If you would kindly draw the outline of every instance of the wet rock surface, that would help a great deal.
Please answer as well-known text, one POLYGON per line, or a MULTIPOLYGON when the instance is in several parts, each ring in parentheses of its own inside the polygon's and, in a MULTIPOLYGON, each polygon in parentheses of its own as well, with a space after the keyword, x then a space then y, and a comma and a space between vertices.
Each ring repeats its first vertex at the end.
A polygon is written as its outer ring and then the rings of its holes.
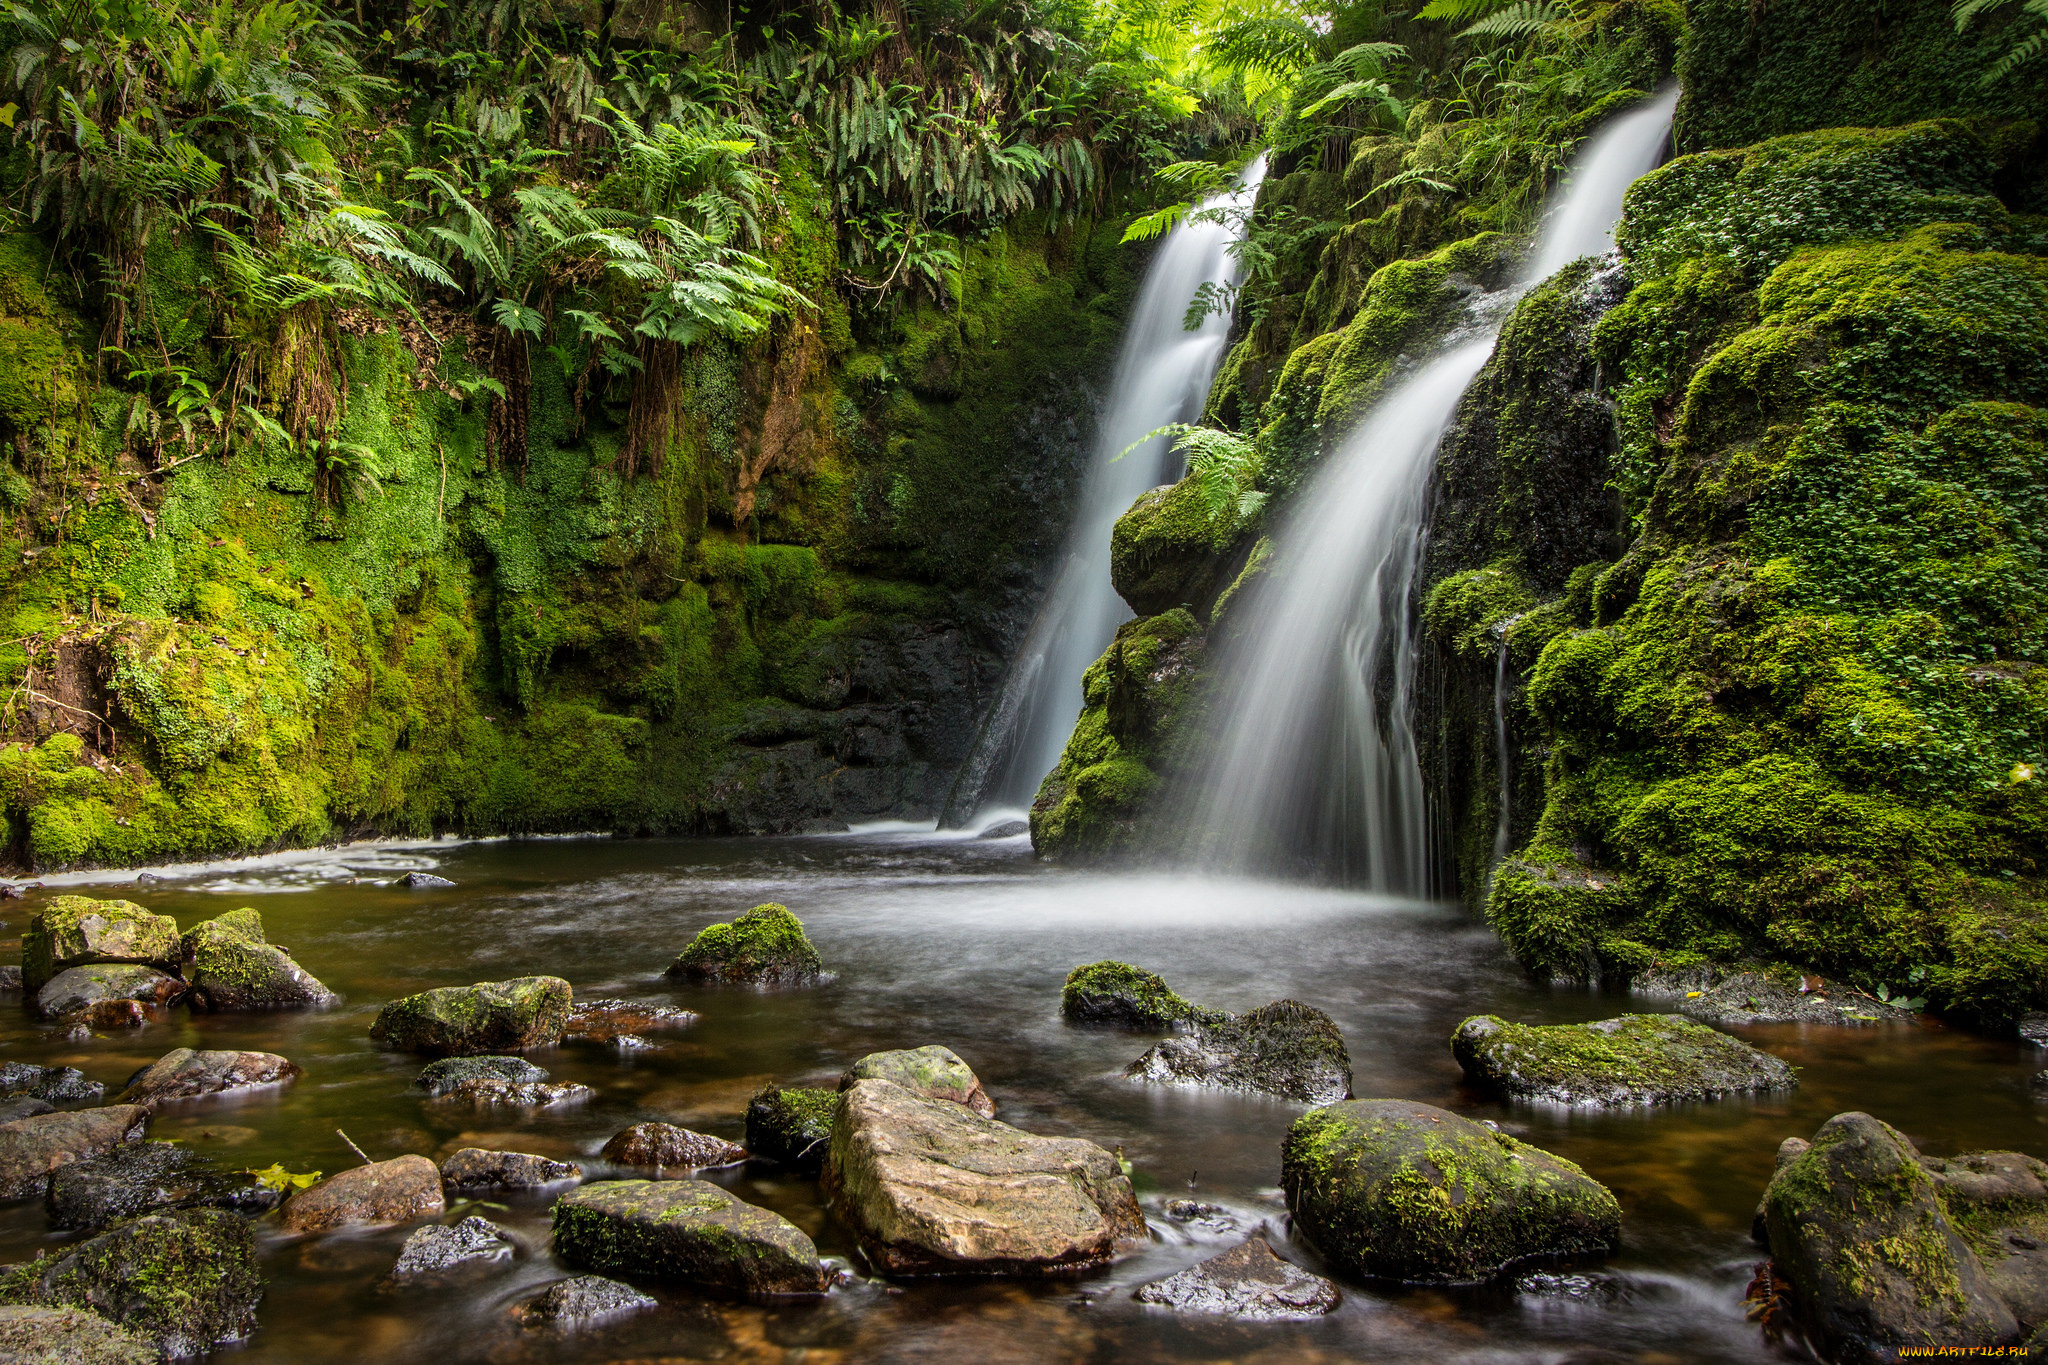
POLYGON ((550 1074, 547 1070, 523 1058, 512 1056, 485 1055, 448 1058, 430 1064, 421 1071, 412 1086, 431 1096, 445 1095, 460 1086, 475 1081, 497 1081, 525 1084, 546 1082, 550 1074))
POLYGON ((669 977, 709 983, 782 987, 816 985, 823 973, 822 959, 806 935, 801 921, 784 906, 770 903, 753 907, 729 923, 714 924, 701 931, 668 969, 669 977))
POLYGON ((55 1112, 55 1107, 46 1101, 30 1096, 19 1096, 0 1101, 0 1124, 24 1118, 55 1112))
POLYGON ((842 1093, 822 1180, 833 1211, 856 1230, 870 1263, 894 1275, 1040 1273, 1101 1264, 1144 1233, 1144 1222, 1127 1178, 1110 1152, 1082 1139, 1041 1137, 979 1115, 957 1103, 927 1098, 883 1080, 860 1080, 842 1093))
POLYGON ((442 1274, 458 1268, 511 1258, 515 1247, 501 1228, 481 1216, 468 1216, 453 1226, 431 1225, 417 1229, 407 1237, 391 1273, 394 1278, 401 1279, 442 1274))
POLYGON ((97 964, 142 964, 170 971, 178 964, 178 932, 176 921, 124 900, 97 900, 83 896, 67 895, 53 898, 32 917, 23 935, 22 983, 25 990, 38 993, 47 982, 68 968, 97 964))
POLYGON ((606 1143, 600 1154, 606 1160, 622 1165, 660 1169, 693 1170, 731 1165, 745 1160, 749 1154, 743 1146, 721 1138, 665 1123, 650 1122, 634 1125, 618 1133, 606 1143))
POLYGON ((285 1058, 271 1053, 181 1048, 172 1050, 133 1079, 117 1098, 117 1103, 155 1106, 290 1084, 303 1074, 302 1069, 285 1058))
POLYGON ((434 1103, 450 1106, 465 1106, 477 1109, 506 1108, 533 1109, 582 1103, 594 1096, 595 1090, 579 1083, 557 1082, 516 1082, 500 1079, 480 1077, 464 1080, 434 1097, 434 1103))
POLYGON ((284 1230, 294 1233, 318 1232, 351 1223, 396 1222, 439 1215, 446 1209, 439 1169, 429 1159, 416 1155, 407 1155, 341 1172, 294 1194, 283 1206, 280 1221, 284 1230))
POLYGON ((1790 1065, 1736 1038, 1693 1021, 1670 1015, 1633 1015, 1576 1025, 1528 1026, 1487 1015, 1466 1019, 1452 1036, 1452 1050, 1469 1080, 1483 1089, 1512 1098, 1569 1105, 1620 1106, 1707 1099, 1722 1094, 1790 1089, 1798 1083, 1790 1065))
POLYGON ((1356 1100, 1309 1112, 1290 1127, 1282 1148, 1282 1185, 1297 1228, 1333 1265, 1360 1276, 1418 1283, 1484 1281, 1530 1261, 1610 1254, 1620 1239, 1620 1207, 1612 1194, 1572 1163, 1445 1110, 1406 1100, 1356 1100))
POLYGON ((527 1153, 470 1147, 459 1150, 440 1165, 442 1183, 449 1189, 462 1191, 493 1188, 524 1189, 581 1178, 581 1166, 527 1153))
POLYGON ((223 1172, 183 1145, 154 1141, 138 1141, 119 1146, 101 1155, 61 1166, 51 1176, 46 1200, 51 1228, 95 1230, 125 1219, 164 1208, 211 1207, 255 1216, 278 1205, 281 1192, 256 1183, 245 1174, 223 1172))
POLYGON ((1311 1319, 1332 1312, 1341 1298, 1335 1283, 1302 1269, 1279 1257, 1263 1237, 1254 1236, 1239 1246, 1164 1279, 1140 1287, 1133 1296, 1139 1301, 1185 1312, 1223 1315, 1249 1321, 1279 1321, 1311 1319))
POLYGON ((452 880, 438 875, 414 870, 398 880, 397 885, 410 889, 437 889, 454 887, 456 883, 452 880))
POLYGON ((35 996, 35 1010, 45 1018, 60 1019, 89 1012, 104 1004, 133 1001, 152 1009, 170 1005, 186 995, 187 988, 183 980, 150 966, 131 964, 96 964, 67 968, 46 982, 35 996))
POLYGON ((1143 1029, 1163 1029, 1189 1026, 1208 1018, 1220 1018, 1180 997, 1156 973, 1121 962, 1106 960, 1074 968, 1063 983, 1061 1005, 1063 1017, 1074 1023, 1143 1029))
POLYGON ((10 1062, 0 1066, 0 1094, 11 1098, 29 1096, 55 1104, 68 1103, 96 1103, 104 1097, 104 1084, 90 1080, 76 1068, 57 1066, 43 1066, 20 1062, 10 1062))
POLYGON ((392 1001, 382 1008, 371 1028, 371 1037, 398 1049, 436 1056, 467 1056, 519 1052, 558 1043, 566 1029, 572 1002, 570 985, 559 977, 534 976, 462 987, 445 987, 392 1001))
POLYGON ((1327 1014, 1296 1001, 1280 1000, 1238 1016, 1225 1016, 1199 1024, 1191 1034, 1164 1040, 1126 1068, 1125 1076, 1146 1081, 1210 1086, 1271 1095, 1310 1104, 1330 1104, 1350 1095, 1350 1061, 1341 1032, 1327 1014))
POLYGON ((838 1094, 830 1089, 797 1087, 786 1088, 770 1087, 753 1096, 745 1114, 745 1145, 754 1156, 771 1158, 803 1174, 815 1174, 821 1169, 829 1147, 838 1094))
POLYGON ((0 1361, 12 1365, 157 1365, 160 1355, 151 1341, 90 1311, 78 1308, 45 1306, 0 1306, 0 1361))
POLYGON ((745 1295, 820 1294, 829 1280, 810 1237, 776 1213, 742 1202, 719 1186, 698 1180, 604 1182, 585 1186, 564 1196, 554 1207, 555 1252, 570 1264, 600 1272, 672 1280, 745 1295))
POLYGON ((115 1105, 98 1108, 36 1115, 0 1125, 0 1199, 40 1197, 46 1194, 51 1173, 60 1166, 100 1154, 127 1143, 141 1140, 148 1130, 151 1111, 138 1105, 115 1105))
POLYGON ((1760 972, 1705 967, 1682 972, 1653 972, 1639 977, 1632 988, 1634 994, 1671 1001, 1682 1013, 1705 1024, 1722 1027, 1792 1022, 1850 1027, 1869 1027, 1888 1022, 1909 1022, 1913 1013, 1813 977, 1789 984, 1760 972))
POLYGON ((948 1048, 929 1044, 920 1048, 873 1053, 862 1058, 843 1074, 838 1090, 845 1091, 861 1080, 884 1080, 927 1098, 958 1103, 984 1118, 992 1118, 997 1110, 972 1068, 948 1048))
POLYGON ((584 1275, 556 1282, 520 1305, 518 1315, 527 1325, 570 1325, 656 1306, 657 1300, 626 1284, 600 1276, 584 1275))
POLYGON ((644 1035, 685 1030, 696 1024, 700 1017, 696 1012, 674 1007, 612 998, 597 998, 576 1003, 572 1009, 564 1037, 568 1040, 593 1042, 627 1049, 648 1046, 644 1035))
POLYGON ((339 998, 280 948, 266 942, 259 917, 254 910, 240 910, 197 925, 180 939, 184 978, 190 983, 195 1006, 211 1010, 226 1011, 316 1007, 334 1004, 339 998))

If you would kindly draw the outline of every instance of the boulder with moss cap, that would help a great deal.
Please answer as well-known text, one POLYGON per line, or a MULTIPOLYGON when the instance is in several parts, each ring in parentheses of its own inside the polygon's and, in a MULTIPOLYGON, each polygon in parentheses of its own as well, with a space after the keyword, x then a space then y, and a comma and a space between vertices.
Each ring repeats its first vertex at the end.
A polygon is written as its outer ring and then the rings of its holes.
POLYGON ((826 1088, 769 1087, 754 1095, 745 1114, 745 1146, 754 1156, 771 1158, 803 1174, 816 1174, 821 1169, 830 1141, 838 1093, 826 1088))
POLYGON ((309 1007, 330 1005, 339 998, 291 958, 284 950, 266 941, 259 913, 246 907, 197 924, 179 940, 185 978, 191 985, 195 1005, 218 1011, 309 1007))
POLYGON ((860 1080, 875 1079, 888 1081, 925 1097, 957 1103, 986 1118, 993 1118, 996 1107, 972 1069, 950 1049, 935 1044, 918 1048, 874 1053, 863 1057, 844 1073, 838 1089, 843 1092, 860 1080))
POLYGON ((822 959, 804 932, 802 922, 784 906, 772 903, 755 906, 729 923, 714 924, 701 931, 667 971, 667 976, 700 982, 768 986, 798 986, 815 984, 822 976, 822 959))
POLYGON ((566 980, 551 976, 533 976, 461 987, 443 987, 389 1002, 382 1008, 371 1029, 371 1037, 399 1049, 435 1056, 451 1056, 514 1053, 551 1045, 562 1039, 572 1007, 572 991, 566 980))
POLYGON ((568 1264, 610 1275, 630 1275, 684 1282, 734 1294, 763 1296, 823 1294, 828 1276, 811 1239, 782 1216, 739 1200, 721 1187, 701 1180, 650 1181, 632 1180, 592 1183, 562 1197, 554 1207, 554 1250, 568 1264))
POLYGON ((1569 1105, 1608 1107, 1708 1099, 1723 1094, 1790 1089, 1798 1083, 1790 1065, 1738 1039, 1695 1022, 1671 1015, 1631 1015, 1583 1024, 1547 1026, 1514 1024, 1489 1015, 1467 1018, 1452 1036, 1452 1050, 1469 1080, 1481 1087, 1512 1098, 1569 1105))
POLYGON ((1074 968, 1065 979, 1061 997, 1062 1016, 1071 1022, 1145 1029, 1164 1029, 1190 1026, 1213 1015, 1179 996, 1155 973, 1120 961, 1106 960, 1074 968))
POLYGON ((1349 1097, 1351 1076, 1348 1054, 1341 1031, 1327 1014, 1297 1001, 1280 1000, 1238 1016, 1207 1016, 1190 1034, 1166 1039, 1125 1068, 1128 1077, 1157 1082, 1208 1086, 1270 1095, 1303 1103, 1327 1104, 1349 1097))
POLYGON ((31 918, 22 940, 22 985, 31 994, 67 968, 97 964, 139 964, 171 971, 177 967, 179 933, 175 920, 125 900, 104 901, 75 894, 56 897, 31 918))

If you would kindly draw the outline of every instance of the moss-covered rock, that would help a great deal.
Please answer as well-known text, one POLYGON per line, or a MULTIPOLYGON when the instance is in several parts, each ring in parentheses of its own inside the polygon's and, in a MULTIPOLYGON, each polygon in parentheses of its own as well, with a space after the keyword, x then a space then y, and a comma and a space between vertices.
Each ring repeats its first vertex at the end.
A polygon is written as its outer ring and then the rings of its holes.
POLYGON ((1544 1260, 1609 1254, 1619 1245, 1620 1209, 1612 1194, 1570 1162, 1439 1108, 1407 1101, 1362 1099, 1311 1111, 1291 1125, 1282 1146, 1282 1182, 1296 1226, 1330 1262, 1356 1275, 1410 1282, 1463 1282, 1489 1279, 1519 1265, 1544 1260))
POLYGON ((1149 1081, 1209 1086, 1271 1095, 1308 1104, 1328 1104, 1350 1097, 1350 1061, 1341 1031, 1326 1013, 1296 1001, 1279 1000, 1237 1016, 1204 1015, 1189 1034, 1164 1040, 1126 1068, 1124 1075, 1149 1081))
POLYGON ((1514 1024, 1490 1015, 1467 1018, 1452 1035, 1452 1051, 1470 1082, 1512 1098, 1571 1105, 1618 1106, 1708 1099, 1723 1094, 1790 1089, 1798 1084, 1792 1066, 1738 1039, 1684 1018, 1668 1015, 1628 1015, 1586 1024, 1547 1026, 1514 1024))
POLYGON ((610 1181, 589 1185, 565 1195, 554 1207, 554 1247, 569 1264, 595 1271, 687 1283, 741 1295, 769 1296, 824 1293, 828 1280, 813 1242, 791 1223, 768 1210, 742 1202, 717 1185, 698 1180, 610 1181))
POLYGON ((950 1049, 939 1045, 928 1045, 914 1049, 896 1050, 868 1054, 848 1068, 837 1087, 842 1093, 861 1080, 885 1080, 926 1098, 956 1103, 983 1117, 992 1119, 997 1109, 973 1070, 950 1049))
POLYGON ((461 1056, 523 1051, 558 1043, 567 1027, 573 995, 569 984, 558 977, 538 976, 464 986, 439 988, 387 1003, 372 1025, 371 1037, 398 1049, 437 1056, 461 1056))
POLYGON ((412 1087, 430 1096, 443 1096, 466 1084, 479 1081, 518 1084, 534 1084, 548 1081, 550 1072, 523 1058, 514 1056, 475 1055, 450 1057, 428 1064, 415 1079, 412 1087))
POLYGON ((780 904, 754 906, 729 923, 714 924, 701 931, 668 969, 668 976, 696 981, 764 986, 798 986, 815 984, 823 973, 822 959, 806 935, 801 920, 780 904))
POLYGON ((37 1365, 157 1365, 159 1354, 153 1342, 95 1313, 79 1308, 11 1305, 0 1307, 0 1353, 37 1365))
POLYGON ((1173 992, 1157 974, 1122 962, 1107 960, 1073 968, 1064 981, 1061 997, 1061 1013, 1070 1022, 1148 1029, 1164 1029, 1191 1025, 1212 1015, 1173 992))
POLYGON ((837 1091, 825 1088, 791 1088, 769 1087, 751 1098, 745 1116, 745 1145, 753 1154, 773 1159, 803 1174, 816 1174, 823 1164, 831 1139, 833 1121, 837 1108, 837 1091))
POLYGON ((327 1006, 337 1002, 339 998, 283 951, 265 941, 260 918, 254 909, 240 909, 198 924, 180 938, 184 978, 190 984, 195 1002, 207 1009, 221 1011, 327 1006))
POLYGON ((1204 618, 1238 572, 1253 543, 1252 528, 1239 517, 1234 506, 1212 513, 1198 479, 1192 478, 1141 495, 1115 522, 1111 538, 1110 578, 1118 594, 1141 616, 1151 616, 1183 606, 1204 618))
POLYGON ((92 964, 143 964, 174 972, 178 962, 178 930, 175 920, 122 900, 103 901, 76 895, 56 896, 32 917, 22 937, 22 976, 24 990, 36 992, 55 975, 68 968, 92 964))

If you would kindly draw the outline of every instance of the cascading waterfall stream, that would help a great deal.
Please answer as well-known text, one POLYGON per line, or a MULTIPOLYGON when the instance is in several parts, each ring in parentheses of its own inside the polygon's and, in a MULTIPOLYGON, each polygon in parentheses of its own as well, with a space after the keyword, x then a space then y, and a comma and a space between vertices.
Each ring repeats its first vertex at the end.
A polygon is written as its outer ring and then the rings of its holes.
MULTIPOLYGON (((1237 282, 1238 266, 1232 251, 1242 218, 1235 214, 1221 222, 1184 220, 1168 235, 1148 269, 1120 353, 1112 389, 1100 421, 1075 520, 1063 545, 1058 570, 948 797, 940 824, 947 828, 1022 816, 1046 773, 1056 765, 1080 707, 1079 679, 1132 614, 1110 584, 1110 539, 1115 522, 1138 496, 1172 478, 1170 443, 1163 436, 1122 454, 1150 430, 1198 417, 1228 341, 1229 313, 1212 311, 1192 332, 1184 324, 1187 308, 1205 283, 1227 288, 1237 282)), ((1197 209, 1249 210, 1266 169, 1263 154, 1243 171, 1240 188, 1206 201, 1197 209)))
POLYGON ((1274 535, 1273 566, 1232 614, 1240 625, 1223 647, 1214 702, 1215 748, 1188 774, 1189 854, 1225 869, 1308 872, 1396 895, 1430 894, 1432 855, 1422 772, 1412 722, 1416 688, 1415 599, 1423 548, 1426 488, 1435 453, 1463 395, 1491 354, 1501 327, 1521 294, 1575 259, 1611 251, 1625 190, 1661 161, 1677 94, 1671 90, 1616 119, 1577 156, 1566 194, 1541 229, 1535 249, 1515 286, 1475 299, 1463 323, 1433 357, 1396 384, 1297 494, 1290 514, 1274 535))

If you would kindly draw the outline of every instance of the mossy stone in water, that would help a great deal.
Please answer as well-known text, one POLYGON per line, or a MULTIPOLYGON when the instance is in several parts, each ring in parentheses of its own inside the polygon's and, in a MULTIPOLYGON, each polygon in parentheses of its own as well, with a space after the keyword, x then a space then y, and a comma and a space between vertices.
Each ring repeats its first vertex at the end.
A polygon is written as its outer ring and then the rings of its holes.
POLYGON ((1327 1104, 1349 1097, 1351 1076, 1348 1054, 1341 1031, 1327 1014, 1295 1000, 1280 1000, 1238 1016, 1206 1016, 1190 1036, 1165 1039, 1125 1069, 1126 1076, 1157 1082, 1203 1085, 1270 1095, 1311 1104, 1327 1104))
POLYGON ((371 1037, 403 1050, 440 1056, 518 1052, 558 1043, 567 1026, 573 996, 568 982, 553 976, 535 976, 469 986, 440 988, 390 1002, 380 1012, 371 1030, 371 1037))
POLYGON ((1706 1099, 1721 1094, 1788 1089, 1798 1084, 1790 1065, 1738 1039, 1685 1018, 1668 1015, 1630 1015, 1585 1024, 1550 1026, 1517 1025, 1489 1015, 1467 1018, 1452 1036, 1452 1050, 1469 1080, 1489 1090, 1515 1098, 1573 1105, 1615 1106, 1706 1099))
POLYGON ((1155 1029, 1190 1024, 1208 1013, 1179 996, 1155 973, 1123 962, 1106 960, 1074 968, 1065 979, 1061 998, 1062 1016, 1073 1022, 1155 1029))
POLYGON ((822 959, 804 932, 802 922, 784 906, 770 903, 751 908, 730 923, 713 924, 701 932, 668 969, 668 976, 699 981, 759 985, 806 985, 815 983, 822 973, 822 959))
POLYGON ((822 1294, 828 1280, 814 1244, 802 1231, 776 1213, 742 1202, 719 1186, 700 1180, 648 1181, 632 1180, 592 1183, 564 1196, 554 1207, 554 1247, 567 1263, 606 1274, 645 1276, 749 1295, 822 1294))
POLYGON ((181 937, 180 946, 186 980, 190 982, 196 1003, 214 1011, 319 1006, 333 1003, 339 998, 281 949, 266 942, 258 912, 245 908, 202 922, 181 937))
POLYGON ((745 1146, 753 1155, 770 1158, 804 1174, 815 1174, 821 1169, 830 1143, 838 1092, 824 1088, 768 1088, 753 1096, 745 1115, 745 1146))
POLYGON ((149 1341, 91 1311, 68 1307, 0 1306, 0 1360, 47 1365, 158 1365, 159 1354, 149 1341))
POLYGON ((1353 1100, 1309 1112, 1291 1126, 1282 1145, 1282 1185, 1297 1227, 1331 1263, 1360 1276, 1419 1283, 1481 1282, 1530 1261, 1609 1254, 1620 1241, 1620 1208, 1612 1193, 1572 1163, 1447 1111, 1413 1101, 1353 1100))
POLYGON ((125 900, 104 901, 68 894, 55 898, 32 918, 23 937, 23 988, 32 994, 65 968, 98 963, 137 963, 173 969, 178 961, 178 930, 175 920, 125 900))
POLYGON ((959 1056, 943 1046, 929 1045, 920 1048, 880 1052, 863 1057, 844 1073, 838 1089, 843 1092, 862 1079, 886 1080, 923 1097, 949 1101, 963 1106, 984 1117, 994 1117, 995 1107, 975 1073, 959 1056))

